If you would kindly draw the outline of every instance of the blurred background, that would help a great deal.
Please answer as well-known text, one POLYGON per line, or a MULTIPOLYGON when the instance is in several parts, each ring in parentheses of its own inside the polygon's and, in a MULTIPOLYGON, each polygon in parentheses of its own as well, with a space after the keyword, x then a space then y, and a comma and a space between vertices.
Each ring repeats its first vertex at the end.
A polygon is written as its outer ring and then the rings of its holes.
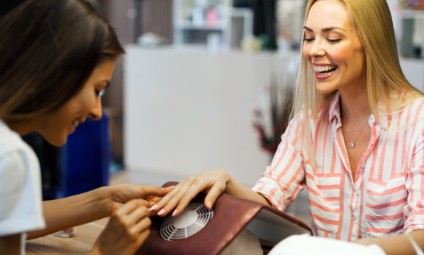
MULTIPOLYGON (((223 168, 243 184, 251 186, 269 164, 286 124, 290 105, 290 92, 293 86, 300 56, 299 47, 302 33, 303 15, 306 1, 299 0, 96 0, 98 4, 115 29, 127 52, 119 61, 112 83, 103 100, 105 116, 101 122, 90 122, 80 126, 64 148, 54 148, 46 145, 40 137, 33 135, 26 138, 35 148, 42 162, 44 199, 76 194, 109 183, 110 177, 124 181, 159 185, 168 180, 179 180, 212 168, 223 168)), ((403 69, 409 81, 423 92, 424 86, 424 0, 388 0, 392 13, 403 69)), ((290 211, 297 214, 307 214, 307 196, 303 193, 290 211)))

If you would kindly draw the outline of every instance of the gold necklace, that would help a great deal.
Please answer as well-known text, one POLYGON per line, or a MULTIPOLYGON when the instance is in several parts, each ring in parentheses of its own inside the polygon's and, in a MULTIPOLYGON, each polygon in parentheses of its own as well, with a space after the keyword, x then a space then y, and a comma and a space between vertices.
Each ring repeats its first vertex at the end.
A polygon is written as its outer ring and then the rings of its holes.
POLYGON ((365 128, 368 124, 367 122, 362 128, 358 134, 355 138, 355 139, 352 140, 347 129, 346 130, 347 135, 350 141, 349 142, 349 146, 351 149, 355 148, 356 144, 355 144, 357 140, 362 133, 365 128))

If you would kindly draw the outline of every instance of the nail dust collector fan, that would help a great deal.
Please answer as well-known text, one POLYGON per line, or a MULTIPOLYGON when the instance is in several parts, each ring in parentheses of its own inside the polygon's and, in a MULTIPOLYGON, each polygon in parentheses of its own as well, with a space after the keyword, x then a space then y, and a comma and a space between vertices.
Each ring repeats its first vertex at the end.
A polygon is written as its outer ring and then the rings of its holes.
POLYGON ((160 236, 164 239, 169 241, 173 241, 187 238, 195 234, 205 227, 209 221, 213 218, 213 210, 206 208, 203 204, 199 203, 190 203, 187 207, 184 213, 178 217, 167 217, 162 223, 159 232, 160 236))
MULTIPOLYGON (((212 211, 203 205, 204 195, 200 194, 193 200, 182 214, 177 217, 168 216, 164 218, 158 217, 152 217, 151 234, 136 254, 145 255, 261 255, 267 252, 276 244, 288 236, 295 234, 312 233, 307 225, 295 218, 271 207, 226 194, 222 194, 216 202, 212 211)), ((167 183, 163 186, 168 186, 176 183, 167 183)))

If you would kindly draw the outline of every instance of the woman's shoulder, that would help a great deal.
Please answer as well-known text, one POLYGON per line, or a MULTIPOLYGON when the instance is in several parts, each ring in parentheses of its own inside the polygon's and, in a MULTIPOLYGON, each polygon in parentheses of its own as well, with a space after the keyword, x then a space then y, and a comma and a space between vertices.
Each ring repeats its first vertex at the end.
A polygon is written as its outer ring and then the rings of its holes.
POLYGON ((10 153, 14 151, 18 152, 19 150, 21 153, 28 154, 28 153, 32 154, 32 150, 22 139, 19 135, 8 127, 4 122, 0 120, 0 157, 3 155, 10 153))
POLYGON ((424 97, 417 97, 413 99, 412 99, 409 104, 407 104, 403 110, 404 111, 408 112, 414 116, 420 115, 424 115, 424 97))
POLYGON ((423 104, 424 102, 424 96, 420 96, 416 97, 416 98, 412 100, 412 104, 423 104))
POLYGON ((424 127, 424 97, 416 97, 409 100, 402 105, 399 110, 392 111, 390 115, 390 120, 387 119, 384 114, 382 115, 383 119, 389 122, 389 126, 403 129, 404 128, 413 128, 418 130, 421 128, 416 129, 418 127, 424 127))

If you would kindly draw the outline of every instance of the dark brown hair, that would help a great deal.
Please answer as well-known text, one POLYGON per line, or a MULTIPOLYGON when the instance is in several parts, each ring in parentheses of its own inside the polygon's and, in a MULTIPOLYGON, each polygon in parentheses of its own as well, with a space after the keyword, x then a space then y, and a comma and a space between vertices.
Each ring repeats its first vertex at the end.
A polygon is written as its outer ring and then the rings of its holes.
POLYGON ((92 3, 82 0, 27 0, 0 19, 0 118, 6 121, 18 121, 57 109, 79 92, 97 64, 107 59, 114 59, 125 52, 120 44, 114 31, 108 23, 99 13, 92 3))

